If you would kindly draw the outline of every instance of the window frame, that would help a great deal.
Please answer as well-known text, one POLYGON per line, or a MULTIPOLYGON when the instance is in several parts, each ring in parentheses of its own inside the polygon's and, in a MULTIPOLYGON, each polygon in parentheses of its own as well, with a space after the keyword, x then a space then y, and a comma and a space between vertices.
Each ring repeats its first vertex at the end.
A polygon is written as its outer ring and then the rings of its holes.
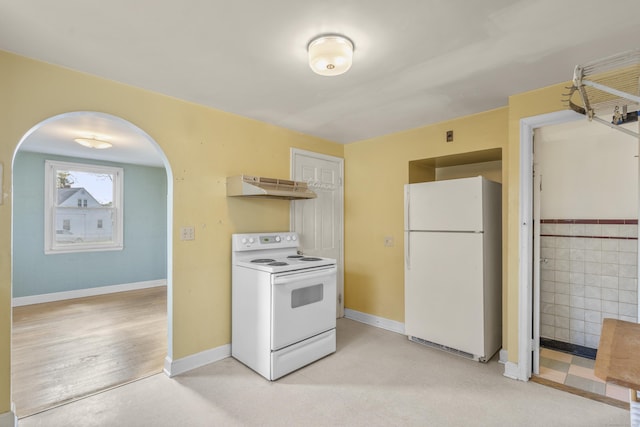
POLYGON ((45 187, 44 214, 44 254, 54 254, 67 253, 123 250, 124 246, 123 234, 124 226, 123 222, 124 200, 123 184, 124 180, 124 169, 119 167, 51 160, 45 160, 45 176, 44 183, 45 187), (112 229, 112 240, 107 242, 76 242, 60 244, 56 240, 57 177, 59 171, 70 171, 68 170, 88 173, 101 174, 108 174, 113 176, 113 201, 112 208, 114 212, 114 221, 112 229))

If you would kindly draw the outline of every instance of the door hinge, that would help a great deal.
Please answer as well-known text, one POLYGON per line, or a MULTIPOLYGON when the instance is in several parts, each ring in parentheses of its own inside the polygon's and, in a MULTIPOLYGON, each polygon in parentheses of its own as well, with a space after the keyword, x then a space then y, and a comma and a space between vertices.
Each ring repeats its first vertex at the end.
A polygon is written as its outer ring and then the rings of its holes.
POLYGON ((342 304, 342 294, 338 294, 338 303, 341 304, 342 304))
POLYGON ((533 338, 532 340, 531 338, 530 343, 529 351, 534 351, 536 348, 536 342, 533 338))

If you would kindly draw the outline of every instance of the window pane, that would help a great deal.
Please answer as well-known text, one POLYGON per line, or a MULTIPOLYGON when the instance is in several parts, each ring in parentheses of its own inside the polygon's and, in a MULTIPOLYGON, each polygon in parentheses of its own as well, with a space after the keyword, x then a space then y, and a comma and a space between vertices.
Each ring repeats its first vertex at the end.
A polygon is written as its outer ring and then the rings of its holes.
POLYGON ((108 173, 96 173, 67 169, 69 170, 58 169, 56 179, 57 202, 55 208, 56 243, 65 245, 83 243, 113 242, 114 220, 115 216, 114 207, 114 174, 108 173), (98 224, 97 228, 94 224, 98 224))

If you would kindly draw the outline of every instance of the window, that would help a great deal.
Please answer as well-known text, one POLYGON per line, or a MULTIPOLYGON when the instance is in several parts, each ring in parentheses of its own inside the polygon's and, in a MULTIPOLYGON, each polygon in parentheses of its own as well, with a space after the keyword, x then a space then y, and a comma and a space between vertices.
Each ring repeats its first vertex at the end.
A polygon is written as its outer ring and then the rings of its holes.
POLYGON ((123 243, 123 168, 53 161, 46 160, 45 168, 45 254, 72 252, 110 250, 122 250, 123 243))

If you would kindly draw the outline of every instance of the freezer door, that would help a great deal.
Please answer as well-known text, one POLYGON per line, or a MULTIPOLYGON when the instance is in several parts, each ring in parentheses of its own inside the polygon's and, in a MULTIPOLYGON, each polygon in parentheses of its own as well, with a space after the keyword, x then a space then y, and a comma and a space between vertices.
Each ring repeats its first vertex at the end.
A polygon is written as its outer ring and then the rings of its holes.
POLYGON ((405 230, 470 231, 478 231, 483 230, 482 205, 482 177, 467 178, 405 185, 405 230))
POLYGON ((481 357, 485 356, 484 341, 483 262, 482 250, 484 234, 433 232, 411 232, 406 236, 408 249, 410 268, 405 268, 405 335, 416 337, 481 357))

